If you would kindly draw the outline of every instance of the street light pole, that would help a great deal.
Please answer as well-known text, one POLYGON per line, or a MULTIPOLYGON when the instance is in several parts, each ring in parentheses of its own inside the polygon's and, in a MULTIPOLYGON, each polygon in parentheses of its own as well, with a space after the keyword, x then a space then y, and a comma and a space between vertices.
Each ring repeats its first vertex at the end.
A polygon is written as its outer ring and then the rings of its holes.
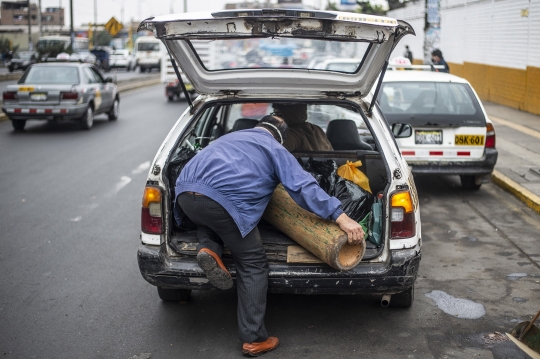
POLYGON ((70 0, 70 45, 72 50, 73 50, 74 42, 74 24, 73 13, 74 15, 73 8, 73 0, 70 0))
POLYGON ((93 47, 97 46, 96 45, 96 35, 97 17, 97 0, 94 0, 94 22, 93 26, 92 37, 93 47))
POLYGON ((188 12, 187 7, 187 0, 184 0, 184 13, 188 12))
POLYGON ((41 9, 41 0, 39 0, 38 3, 38 23, 39 35, 41 38, 42 34, 42 26, 41 9))
POLYGON ((28 42, 29 46, 28 50, 31 51, 33 50, 32 38, 31 27, 31 7, 30 0, 28 0, 28 42))

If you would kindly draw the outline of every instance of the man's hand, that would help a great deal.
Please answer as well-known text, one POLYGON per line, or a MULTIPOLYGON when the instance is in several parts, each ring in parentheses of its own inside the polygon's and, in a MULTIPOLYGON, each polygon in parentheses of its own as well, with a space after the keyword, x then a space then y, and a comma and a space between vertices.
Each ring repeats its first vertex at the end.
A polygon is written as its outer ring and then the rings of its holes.
POLYGON ((361 226, 357 222, 353 220, 344 213, 342 213, 336 220, 336 222, 339 226, 347 235, 349 244, 356 245, 362 243, 364 236, 364 232, 361 226))

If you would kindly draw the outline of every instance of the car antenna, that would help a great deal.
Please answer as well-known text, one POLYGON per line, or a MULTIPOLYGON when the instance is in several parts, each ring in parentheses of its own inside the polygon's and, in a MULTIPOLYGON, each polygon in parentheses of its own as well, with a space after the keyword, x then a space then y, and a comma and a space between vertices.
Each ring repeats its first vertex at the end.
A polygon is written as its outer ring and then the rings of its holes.
POLYGON ((369 108, 367 112, 368 116, 371 117, 372 115, 373 108, 377 98, 383 79, 389 63, 389 60, 387 59, 384 64, 381 74, 374 93, 372 101, 369 108))
POLYGON ((185 86, 180 73, 176 64, 168 48, 167 47, 167 51, 169 55, 170 59, 171 62, 184 94, 187 101, 191 109, 193 109, 193 104, 190 97, 188 92, 185 86))

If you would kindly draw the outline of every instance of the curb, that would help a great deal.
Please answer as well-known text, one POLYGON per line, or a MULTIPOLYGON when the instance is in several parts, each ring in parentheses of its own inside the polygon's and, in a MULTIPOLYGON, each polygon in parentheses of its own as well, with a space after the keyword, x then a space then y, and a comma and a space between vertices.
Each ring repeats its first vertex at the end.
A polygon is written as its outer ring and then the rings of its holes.
MULTIPOLYGON (((148 86, 160 84, 161 80, 158 78, 154 79, 148 80, 127 84, 121 85, 117 85, 119 94, 120 93, 125 92, 148 86)), ((0 122, 9 120, 8 116, 4 113, 0 113, 0 122)))
POLYGON ((531 191, 526 188, 522 186, 505 175, 497 170, 494 170, 492 174, 492 181, 498 186, 512 194, 524 203, 530 208, 536 212, 540 214, 540 197, 531 191))

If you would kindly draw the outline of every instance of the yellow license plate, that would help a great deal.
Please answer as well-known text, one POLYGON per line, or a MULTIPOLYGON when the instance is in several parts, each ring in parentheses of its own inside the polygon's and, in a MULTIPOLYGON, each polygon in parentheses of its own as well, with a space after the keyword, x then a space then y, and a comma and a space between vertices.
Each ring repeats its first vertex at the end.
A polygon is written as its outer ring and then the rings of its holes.
POLYGON ((34 87, 19 87, 19 91, 22 92, 29 92, 34 91, 34 87))
POLYGON ((192 91, 193 87, 192 85, 188 83, 184 83, 186 90, 190 91, 191 89, 192 91))
POLYGON ((455 135, 455 145, 472 146, 484 146, 484 142, 485 136, 483 135, 455 135))

